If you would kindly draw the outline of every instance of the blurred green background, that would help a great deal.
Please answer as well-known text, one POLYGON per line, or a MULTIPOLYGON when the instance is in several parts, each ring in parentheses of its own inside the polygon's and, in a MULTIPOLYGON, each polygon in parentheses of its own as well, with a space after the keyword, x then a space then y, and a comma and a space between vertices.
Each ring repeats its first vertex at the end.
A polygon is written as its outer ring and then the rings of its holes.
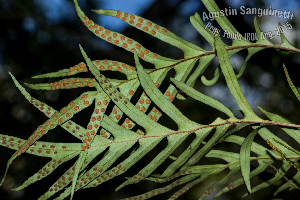
MULTIPOLYGON (((58 79, 31 80, 31 76, 56 71, 73 66, 84 60, 77 45, 81 44, 91 59, 107 59, 120 61, 134 66, 133 55, 125 50, 107 43, 103 41, 87 30, 77 16, 72 1, 68 0, 28 0, 24 1, 12 0, 0 0, 0 110, 0 133, 27 139, 37 127, 45 121, 46 117, 31 105, 22 95, 15 86, 8 73, 11 72, 21 84, 27 83, 50 82, 58 79)), ((91 12, 91 9, 103 8, 120 10, 141 16, 165 27, 179 36, 207 50, 212 49, 204 39, 192 26, 188 18, 198 12, 202 18, 202 12, 208 12, 200 0, 133 0, 79 0, 79 4, 87 15, 97 23, 115 31, 121 32, 139 42, 152 51, 171 58, 178 59, 183 58, 182 52, 178 49, 129 26, 120 20, 105 16, 100 17, 96 14, 91 12)), ((257 108, 258 106, 287 118, 293 122, 299 124, 300 106, 288 85, 283 72, 282 63, 286 65, 294 84, 299 87, 300 83, 297 75, 300 60, 297 54, 281 55, 278 50, 269 49, 259 52, 250 59, 243 77, 238 80, 251 106, 258 115, 265 118, 257 108)), ((6 200, 19 199, 29 200, 36 199, 47 190, 68 167, 74 160, 56 170, 53 174, 21 191, 15 192, 10 191, 21 184, 48 161, 35 156, 23 155, 14 161, 10 168, 5 181, 0 190, 0 199, 6 200)), ((284 23, 289 22, 293 28, 284 34, 295 47, 299 48, 299 24, 300 14, 298 1, 287 1, 279 0, 275 1, 259 0, 252 1, 218 0, 217 4, 222 9, 231 7, 239 10, 240 6, 263 8, 269 8, 294 11, 294 16, 292 20, 270 16, 265 16, 258 18, 262 31, 271 31, 275 34, 275 28, 278 22, 284 23)), ((121 182, 125 180, 123 175, 98 187, 76 192, 74 199, 119 199, 140 194, 160 186, 144 181, 138 184, 126 187, 117 192, 113 191, 121 182)), ((186 101, 174 100, 174 104, 189 118, 199 123, 204 124, 210 123, 220 114, 207 106, 188 98, 186 101)), ((76 98, 84 89, 53 91, 36 91, 25 88, 36 98, 57 109, 63 107, 72 99, 76 98)), ((204 93, 220 101, 232 110, 238 109, 225 84, 222 76, 216 85, 208 87, 203 85, 200 80, 196 83, 195 88, 204 93)), ((227 17, 241 34, 254 32, 253 15, 240 15, 227 17)), ((75 138, 71 138, 61 128, 57 128, 52 132, 47 134, 42 140, 61 142, 76 142, 75 138)), ((191 189, 191 191, 178 199, 198 199, 200 193, 215 180, 221 177, 216 176, 191 189)), ((248 200, 253 199, 271 199, 276 188, 286 181, 282 180, 275 185, 244 198, 248 200)), ((166 141, 149 153, 143 161, 125 175, 129 176, 133 174, 158 153, 166 145, 166 141)), ((0 146, 1 157, 0 170, 0 178, 4 174, 6 163, 14 151, 0 146)), ((246 187, 242 186, 230 192, 217 199, 241 199, 243 194, 247 192, 246 187)), ((232 64, 237 73, 248 51, 244 50, 231 57, 232 64)), ((263 174, 253 179, 251 183, 255 185, 271 178, 274 171, 270 168, 263 174)), ((296 142, 274 127, 273 132, 289 143, 296 149, 300 149, 296 142)), ((286 191, 278 195, 278 198, 289 199, 299 199, 300 193, 294 190, 290 192, 286 191)), ((215 69, 218 62, 217 57, 205 73, 207 78, 212 78, 215 69)), ((81 114, 77 120, 84 124, 88 121, 90 112, 86 111, 81 114)), ((174 123, 169 122, 166 117, 158 121, 171 128, 177 127, 174 123)), ((166 196, 159 196, 152 199, 166 199, 172 194, 167 192, 166 196)), ((276 36, 270 41, 280 44, 280 36, 276 36)), ((215 148, 226 149, 228 144, 221 144, 215 148)), ((292 169, 288 174, 289 179, 294 175, 296 170, 292 169)), ((248 132, 244 130, 238 134, 245 137, 248 132)), ((257 137, 255 141, 264 145, 264 141, 257 137)), ((224 39, 225 44, 231 45, 230 40, 224 39)), ((178 152, 187 147, 183 143, 178 152)), ((239 151, 238 147, 230 147, 234 151, 239 151)), ((174 72, 170 72, 169 76, 174 76, 174 72)), ((165 84, 171 83, 167 79, 165 84)))

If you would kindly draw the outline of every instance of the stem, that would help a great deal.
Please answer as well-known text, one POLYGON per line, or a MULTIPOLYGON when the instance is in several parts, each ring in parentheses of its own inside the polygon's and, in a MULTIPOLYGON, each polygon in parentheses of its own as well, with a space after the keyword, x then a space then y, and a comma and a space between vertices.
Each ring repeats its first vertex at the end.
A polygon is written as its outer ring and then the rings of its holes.
POLYGON ((119 141, 115 141, 101 145, 99 146, 105 146, 116 143, 129 142, 137 141, 143 139, 147 138, 166 137, 173 135, 184 133, 191 133, 197 131, 201 129, 215 127, 221 126, 223 125, 244 123, 253 124, 258 124, 277 125, 287 127, 300 128, 300 125, 290 124, 282 123, 278 122, 266 121, 268 120, 258 121, 240 120, 236 120, 238 121, 228 121, 216 124, 203 125, 195 129, 183 131, 177 131, 170 133, 162 135, 150 136, 142 136, 134 139, 128 140, 119 141))

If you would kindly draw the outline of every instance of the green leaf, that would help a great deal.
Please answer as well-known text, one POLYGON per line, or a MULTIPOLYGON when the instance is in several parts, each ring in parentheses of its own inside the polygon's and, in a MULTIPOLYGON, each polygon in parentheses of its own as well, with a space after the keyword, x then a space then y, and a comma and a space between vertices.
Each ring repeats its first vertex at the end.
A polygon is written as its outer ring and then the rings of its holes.
POLYGON ((296 88, 292 82, 290 78, 287 70, 284 64, 283 65, 284 71, 288 82, 290 87, 291 87, 292 90, 295 95, 300 102, 300 96, 299 92, 296 88))
POLYGON ((237 78, 232 67, 230 60, 222 41, 220 37, 216 37, 215 42, 216 49, 218 58, 219 58, 220 66, 225 77, 227 84, 228 87, 232 95, 235 99, 237 103, 245 115, 246 119, 248 117, 252 117, 257 118, 255 114, 254 114, 241 89, 238 83, 237 78))
MULTIPOLYGON (((274 121, 278 121, 276 122, 291 124, 289 123, 291 122, 286 119, 276 114, 272 113, 266 111, 260 107, 258 107, 262 113, 263 112, 270 120, 274 121)), ((300 143, 300 130, 293 129, 287 128, 282 128, 282 130, 283 130, 291 137, 295 139, 298 143, 299 145, 300 143)))
POLYGON ((219 187, 223 185, 233 176, 238 172, 240 168, 239 169, 239 165, 235 165, 235 167, 225 176, 220 180, 217 182, 213 184, 208 188, 206 189, 199 199, 199 200, 203 200, 205 198, 209 195, 216 191, 219 187))
POLYGON ((219 66, 218 66, 215 71, 213 79, 209 80, 207 80, 207 78, 203 75, 201 78, 202 83, 207 86, 210 86, 216 83, 220 75, 220 70, 219 66))
POLYGON ((158 25, 150 21, 138 16, 120 11, 111 10, 105 9, 100 9, 98 10, 91 10, 94 12, 98 14, 108 15, 114 17, 121 19, 126 23, 142 31, 152 35, 152 36, 157 38, 178 48, 185 52, 193 53, 194 55, 197 51, 197 53, 205 51, 203 49, 195 45, 184 40, 165 28, 158 25))
MULTIPOLYGON (((273 178, 258 185, 253 188, 252 189, 252 193, 256 192, 257 191, 267 187, 273 184, 277 181, 280 180, 289 169, 292 166, 287 163, 284 163, 283 165, 277 172, 273 178)), ((244 197, 248 195, 247 193, 242 196, 244 197)))
POLYGON ((191 87, 187 85, 172 78, 171 79, 171 80, 176 86, 177 87, 191 97, 212 107, 226 114, 231 118, 235 118, 232 112, 221 103, 219 101, 212 99, 212 98, 197 91, 191 87))
POLYGON ((245 139, 241 146, 240 153, 240 159, 241 171, 247 188, 250 194, 251 194, 250 175, 250 155, 252 143, 254 138, 258 132, 260 128, 256 128, 258 129, 253 130, 245 139))

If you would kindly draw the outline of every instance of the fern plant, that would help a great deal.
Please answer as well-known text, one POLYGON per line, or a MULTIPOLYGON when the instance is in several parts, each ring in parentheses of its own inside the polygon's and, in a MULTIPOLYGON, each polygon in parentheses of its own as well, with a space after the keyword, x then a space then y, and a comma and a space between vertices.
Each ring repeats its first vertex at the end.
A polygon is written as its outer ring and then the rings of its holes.
MULTIPOLYGON (((300 140, 299 126, 278 115, 259 108, 269 119, 262 119, 252 110, 243 93, 237 80, 242 75, 251 56, 264 49, 271 48, 292 52, 300 52, 281 34, 281 45, 271 43, 268 39, 261 37, 261 32, 256 17, 254 23, 256 32, 259 38, 255 43, 245 40, 232 40, 232 46, 225 45, 219 35, 207 29, 197 13, 191 17, 191 23, 195 28, 211 45, 213 51, 207 51, 182 39, 165 28, 138 16, 114 10, 94 10, 95 13, 116 17, 136 28, 182 50, 185 58, 179 60, 168 58, 151 51, 138 42, 119 33, 114 32, 94 23, 80 8, 76 0, 74 0, 75 7, 80 19, 87 28, 98 37, 133 53, 135 67, 117 61, 107 60, 91 60, 80 45, 79 47, 84 61, 66 69, 32 77, 36 78, 58 78, 57 82, 33 84, 26 83, 27 87, 37 90, 55 90, 85 87, 92 88, 58 110, 57 110, 31 96, 19 82, 10 74, 16 86, 28 101, 48 117, 27 140, 1 134, 1 145, 16 150, 8 162, 6 172, 13 161, 24 153, 51 158, 39 171, 14 190, 20 190, 48 176, 61 165, 74 158, 77 160, 61 176, 39 199, 48 199, 56 195, 56 199, 62 199, 76 195, 76 191, 93 187, 100 187, 104 183, 122 175, 125 181, 115 189, 117 190, 131 184, 137 184, 141 181, 150 181, 161 183, 162 187, 125 199, 145 199, 171 191, 170 199, 176 199, 194 186, 221 172, 229 171, 226 175, 211 185, 200 195, 200 199, 204 199, 214 192, 220 190, 214 195, 217 197, 245 183, 249 194, 262 189, 283 178, 287 181, 277 189, 276 194, 286 189, 299 189, 300 179, 299 167, 297 162, 300 158, 300 153, 268 129, 269 126, 278 126, 299 144, 300 140), (226 118, 217 117, 211 124, 198 124, 182 114, 172 102, 175 98, 185 100, 187 96, 205 104, 225 114, 226 118), (218 101, 192 88, 199 77, 204 85, 214 85, 223 72, 229 90, 238 105, 243 116, 242 120, 236 118, 232 111, 218 101), (160 143, 163 139, 167 139, 167 145, 161 152, 133 176, 125 179, 124 174, 160 143), (57 126, 61 127, 78 139, 78 143, 41 142, 41 138, 57 126), (241 67, 240 72, 236 75, 233 69, 229 57, 246 48, 249 52, 241 67), (93 112, 87 125, 83 127, 73 122, 72 117, 84 109, 94 105, 93 112), (265 171, 269 166, 277 170, 273 178, 254 187, 250 183, 250 179, 265 171), (202 75, 217 55, 220 64, 213 79, 208 80, 202 75), (214 148, 219 142, 233 143, 240 146, 240 154, 224 150, 218 150, 214 148), (178 129, 174 131, 158 122, 162 115, 167 115, 177 124, 178 129), (167 89, 163 91, 159 88, 170 69, 175 69, 176 73, 167 89), (174 151, 184 142, 189 135, 195 136, 186 149, 177 157, 173 156, 174 151), (117 71, 126 75, 126 80, 111 79, 104 76, 102 71, 117 71), (226 164, 216 164, 202 165, 198 162, 205 158, 216 158, 224 160, 226 164), (168 159, 172 160, 162 174, 154 174, 155 170, 168 159), (233 134, 249 126, 253 129, 245 138, 233 134), (132 103, 132 98, 140 86, 144 91, 136 104, 132 103), (141 59, 154 65, 155 69, 144 69, 140 62, 141 59), (286 173, 292 167, 299 171, 292 177, 287 179, 286 173), (266 146, 253 141, 257 134, 266 141, 266 146), (274 168, 273 163, 277 160, 282 160, 281 168, 274 168), (91 73, 93 78, 80 78, 81 73, 91 73), (120 161, 120 157, 128 151, 132 151, 129 156, 120 161), (242 177, 232 181, 232 179, 241 170, 242 177), (255 161, 259 163, 252 172, 250 166, 255 161), (94 159, 102 153, 101 161, 94 163, 94 159), (109 104, 113 106, 111 113, 106 110, 109 104), (195 70, 191 72, 197 62, 199 63, 195 70), (257 156, 249 156, 251 152, 257 156), (207 142, 203 141, 210 136, 207 142)), ((232 34, 239 33, 224 15, 215 19, 221 28, 232 34)), ((217 4, 212 0, 201 0, 209 12, 219 11, 217 4)), ((283 67, 289 84, 299 101, 300 99, 298 90, 293 84, 284 65, 283 67)))

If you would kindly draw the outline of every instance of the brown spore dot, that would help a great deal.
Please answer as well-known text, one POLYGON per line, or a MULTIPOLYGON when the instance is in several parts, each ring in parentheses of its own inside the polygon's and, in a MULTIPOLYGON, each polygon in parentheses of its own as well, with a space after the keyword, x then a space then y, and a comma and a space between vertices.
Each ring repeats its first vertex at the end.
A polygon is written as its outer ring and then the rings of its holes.
POLYGON ((74 111, 78 111, 79 109, 79 107, 77 105, 74 109, 74 111))
POLYGON ((88 96, 88 94, 83 94, 85 95, 82 95, 81 99, 86 99, 88 96))
POLYGON ((143 27, 144 30, 147 31, 150 29, 147 27, 143 27))
POLYGON ((167 96, 170 96, 170 91, 168 91, 164 94, 167 96))
POLYGON ((138 102, 142 104, 144 103, 144 99, 142 99, 138 102))
POLYGON ((138 53, 139 57, 144 57, 144 53, 139 53, 139 55, 138 53))
POLYGON ((162 29, 162 32, 166 34, 167 32, 167 30, 166 29, 162 29))
POLYGON ((120 119, 120 115, 117 115, 116 118, 118 121, 120 119))
POLYGON ((133 41, 129 39, 126 41, 130 44, 134 43, 133 42, 133 41))
POLYGON ((141 27, 141 24, 139 23, 136 24, 137 27, 141 27))
POLYGON ((152 30, 151 31, 150 33, 154 35, 156 34, 156 31, 152 30))
POLYGON ((133 89, 132 91, 131 89, 129 92, 130 95, 133 95, 134 93, 133 89))

